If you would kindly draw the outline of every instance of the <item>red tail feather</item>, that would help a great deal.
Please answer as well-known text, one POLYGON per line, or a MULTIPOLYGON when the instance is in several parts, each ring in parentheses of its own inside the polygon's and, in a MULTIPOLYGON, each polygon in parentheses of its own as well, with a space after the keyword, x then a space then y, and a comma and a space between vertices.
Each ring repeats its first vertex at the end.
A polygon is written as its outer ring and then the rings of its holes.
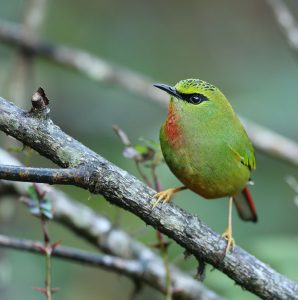
POLYGON ((250 193, 247 187, 245 187, 243 191, 234 197, 234 202, 236 206, 239 215, 242 220, 248 221, 257 222, 257 218, 256 209, 254 204, 250 193))

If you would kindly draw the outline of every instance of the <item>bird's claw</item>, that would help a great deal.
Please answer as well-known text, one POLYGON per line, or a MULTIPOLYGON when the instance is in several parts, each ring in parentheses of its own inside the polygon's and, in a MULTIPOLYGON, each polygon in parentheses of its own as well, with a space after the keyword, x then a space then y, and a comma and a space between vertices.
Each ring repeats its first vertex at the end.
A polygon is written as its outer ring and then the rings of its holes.
POLYGON ((157 205, 159 203, 162 201, 164 203, 170 202, 173 194, 174 194, 173 189, 169 189, 155 194, 153 197, 153 198, 157 199, 153 202, 152 207, 153 210, 157 205))
POLYGON ((224 237, 227 241, 227 245, 225 251, 225 253, 226 255, 232 246, 232 252, 234 251, 235 245, 235 241, 232 236, 231 231, 228 229, 226 229, 224 233, 223 232, 222 237, 224 237))

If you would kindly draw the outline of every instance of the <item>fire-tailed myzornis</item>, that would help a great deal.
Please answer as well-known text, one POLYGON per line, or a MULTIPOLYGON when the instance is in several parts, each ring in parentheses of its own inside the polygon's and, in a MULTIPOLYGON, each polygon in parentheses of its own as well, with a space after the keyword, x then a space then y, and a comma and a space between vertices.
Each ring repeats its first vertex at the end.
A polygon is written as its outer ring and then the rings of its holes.
POLYGON ((226 196, 229 197, 229 217, 228 226, 223 235, 227 240, 226 252, 235 245, 232 235, 232 224, 231 219, 232 205, 233 201, 241 218, 246 221, 257 221, 256 211, 247 186, 250 179, 250 171, 256 168, 256 164, 253 146, 239 120, 227 99, 219 89, 208 83, 198 79, 187 79, 179 82, 173 87, 163 84, 155 84, 156 87, 168 93, 171 97, 169 105, 167 118, 160 131, 160 138, 161 148, 166 162, 170 169, 185 186, 166 190, 155 195, 157 199, 154 206, 161 201, 166 202, 170 201, 173 194, 184 189, 189 189, 209 200, 226 196))

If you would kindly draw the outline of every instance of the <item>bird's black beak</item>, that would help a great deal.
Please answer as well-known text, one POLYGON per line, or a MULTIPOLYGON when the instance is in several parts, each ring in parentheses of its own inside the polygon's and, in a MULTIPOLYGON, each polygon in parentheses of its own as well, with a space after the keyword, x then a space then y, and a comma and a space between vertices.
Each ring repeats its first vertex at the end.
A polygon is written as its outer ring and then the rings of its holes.
POLYGON ((170 86, 165 84, 161 84, 157 83, 159 84, 154 84, 152 85, 168 93, 169 94, 174 96, 178 98, 181 98, 181 96, 179 92, 177 92, 176 88, 170 86))

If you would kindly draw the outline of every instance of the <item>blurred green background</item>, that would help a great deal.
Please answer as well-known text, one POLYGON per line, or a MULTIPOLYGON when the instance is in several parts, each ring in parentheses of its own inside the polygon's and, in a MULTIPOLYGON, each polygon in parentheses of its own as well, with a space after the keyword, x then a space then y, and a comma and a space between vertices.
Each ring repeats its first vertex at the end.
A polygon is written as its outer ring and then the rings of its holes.
MULTIPOLYGON (((171 1, 61 0, 49 1, 45 20, 41 30, 41 35, 43 39, 83 49, 117 64, 144 74, 160 82, 174 84, 182 78, 200 78, 215 84, 224 92, 237 112, 243 116, 298 141, 297 126, 297 102, 298 56, 291 51, 273 16, 272 11, 265 1, 252 0, 202 1, 171 1)), ((39 85, 44 88, 50 100, 52 119, 66 132, 109 160, 137 176, 133 162, 122 157, 122 145, 111 129, 113 124, 117 124, 128 133, 132 141, 137 142, 141 136, 158 141, 159 128, 167 114, 165 109, 146 99, 129 92, 118 86, 96 83, 79 73, 42 59, 38 58, 34 62, 32 93, 39 85)), ((298 178, 298 169, 257 152, 257 169, 252 175, 256 185, 251 189, 258 210, 259 220, 258 224, 244 223, 234 214, 234 236, 238 244, 291 279, 297 280, 298 276, 298 225, 298 208, 294 203, 294 192, 285 181, 286 176, 292 175, 298 178)), ((53 264, 53 283, 62 290, 53 296, 55 300, 104 299, 128 299, 134 285, 127 279, 108 272, 61 261, 56 259, 53 264)), ((6 250, 1 262, 0 273, 0 298, 4 300, 29 299, 43 299, 42 295, 32 291, 31 287, 44 285, 44 259, 30 254, 6 250)), ((220 234, 225 229, 227 218, 227 201, 206 201, 191 192, 183 192, 174 199, 176 204, 197 215, 220 234)), ((24 207, 17 205, 10 218, 1 217, 1 232, 18 237, 42 239, 38 220, 32 217, 24 207)), ((208 269, 205 284, 228 299, 257 299, 218 271, 208 269)), ((15 49, 0 43, 0 96, 9 97, 8 85, 12 77, 15 54, 15 49)), ((88 193, 76 188, 62 188, 74 197, 113 219, 117 218, 119 209, 108 204, 104 199, 97 196, 88 201, 88 193)), ((0 0, 0 19, 19 22, 26 1, 14 0, 0 0)), ((50 228, 52 240, 62 239, 64 245, 69 245, 90 249, 87 245, 57 224, 51 224, 50 228)), ((131 233, 146 227, 144 223, 129 213, 121 212, 121 227, 131 233)), ((177 181, 165 165, 159 168, 159 175, 164 187, 175 186, 177 181)), ((149 288, 145 288, 137 299, 164 299, 161 295, 149 288)), ((153 228, 146 228, 139 240, 149 244, 156 240, 153 228)), ((192 259, 178 263, 180 267, 195 275, 196 262, 192 259)), ((171 261, 181 254, 183 250, 173 242, 169 250, 171 261)), ((34 154, 31 165, 51 165, 34 154)), ((288 1, 293 14, 298 17, 298 2, 288 1)), ((9 205, 2 201, 1 208, 3 213, 9 205)), ((24 108, 30 108, 29 96, 24 108)))

